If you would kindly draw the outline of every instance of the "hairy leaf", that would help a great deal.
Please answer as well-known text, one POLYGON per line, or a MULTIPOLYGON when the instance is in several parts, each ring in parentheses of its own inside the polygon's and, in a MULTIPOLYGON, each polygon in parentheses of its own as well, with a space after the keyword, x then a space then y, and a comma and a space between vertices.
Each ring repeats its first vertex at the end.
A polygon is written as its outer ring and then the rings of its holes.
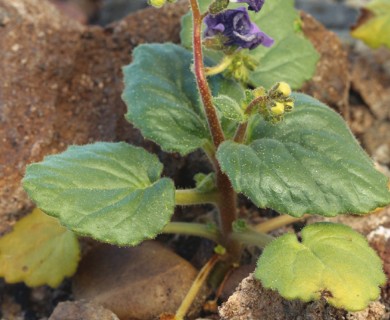
MULTIPOLYGON (((258 62, 258 65, 254 71, 250 72, 249 83, 256 87, 258 86, 271 87, 275 82, 282 81, 289 83, 292 88, 300 88, 305 80, 309 80, 314 74, 319 55, 309 40, 304 37, 300 29, 296 26, 300 24, 299 14, 294 8, 294 2, 291 0, 274 0, 272 1, 266 1, 262 9, 259 13, 249 12, 252 21, 258 25, 260 29, 273 38, 275 42, 271 48, 260 46, 254 50, 248 51, 254 60, 258 62)), ((191 36, 192 24, 191 14, 189 12, 182 20, 181 42, 183 46, 190 48, 192 44, 191 36)), ((206 54, 216 62, 221 59, 221 54, 210 50, 206 54)), ((205 11, 210 1, 202 1, 201 8, 205 11)), ((246 6, 242 3, 232 5, 232 7, 246 6)))
POLYGON ((351 34, 355 38, 363 40, 367 45, 373 48, 377 48, 384 45, 390 48, 390 0, 373 0, 368 3, 365 6, 362 10, 362 15, 359 20, 356 26, 353 27, 351 34))
MULTIPOLYGON (((142 131, 143 136, 159 144, 166 151, 178 152, 184 155, 198 148, 202 147, 211 140, 207 126, 207 122, 201 104, 194 76, 191 70, 192 54, 183 48, 173 44, 149 44, 139 46, 134 50, 132 63, 124 69, 125 81, 125 87, 122 97, 128 108, 126 119, 142 131)), ((236 100, 240 100, 243 96, 243 92, 240 86, 234 82, 218 76, 210 78, 210 85, 214 95, 225 94, 236 100)))
POLYGON ((276 239, 267 246, 259 259, 255 273, 255 277, 261 280, 264 287, 276 290, 286 299, 300 299, 304 301, 316 300, 324 297, 329 303, 338 308, 343 308, 350 311, 357 311, 366 308, 369 302, 378 298, 380 291, 379 287, 387 281, 382 269, 382 262, 363 236, 345 225, 328 223, 317 223, 306 227, 302 231, 302 242, 298 241, 295 234, 286 234, 276 239))
POLYGON ((60 225, 57 219, 48 216, 38 209, 35 209, 32 213, 23 218, 16 223, 12 232, 6 235, 0 239, 0 277, 4 277, 7 283, 25 282, 28 286, 33 287, 43 285, 48 285, 52 287, 56 287, 62 282, 65 277, 72 276, 76 271, 79 259, 80 252, 78 242, 76 236, 69 230, 60 225))
POLYGON ((64 153, 45 157, 44 162, 28 165, 23 183, 24 187, 30 196, 44 212, 60 219, 61 223, 75 232, 86 235, 101 241, 121 245, 135 245, 146 239, 154 238, 169 221, 174 209, 174 184, 169 178, 160 178, 162 167, 156 156, 150 154, 143 149, 123 143, 111 143, 101 142, 83 146, 71 146, 64 153))
POLYGON ((275 125, 265 121, 259 116, 255 116, 250 125, 247 145, 238 144, 231 141, 224 142, 217 151, 217 157, 223 170, 229 177, 236 191, 241 192, 248 197, 259 207, 266 207, 295 216, 301 216, 306 213, 334 216, 343 213, 366 213, 390 202, 390 193, 387 186, 388 179, 374 168, 373 163, 361 148, 340 116, 321 102, 302 94, 295 94, 295 110, 291 113, 287 114, 284 121, 275 125))

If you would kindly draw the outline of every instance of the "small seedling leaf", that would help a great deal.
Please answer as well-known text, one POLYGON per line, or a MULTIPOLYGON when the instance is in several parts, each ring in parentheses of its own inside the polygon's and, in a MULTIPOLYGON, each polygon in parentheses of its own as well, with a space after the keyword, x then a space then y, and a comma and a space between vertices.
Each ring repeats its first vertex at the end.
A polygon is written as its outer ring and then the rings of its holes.
POLYGON ((388 179, 374 168, 373 163, 355 139, 340 116, 328 107, 311 97, 301 94, 295 94, 295 110, 286 115, 284 121, 275 125, 265 121, 259 116, 255 115, 249 124, 247 146, 230 141, 224 142, 217 151, 217 157, 223 170, 229 177, 235 190, 247 196, 259 207, 272 209, 298 217, 306 213, 333 216, 343 213, 366 213, 390 203, 390 193, 387 185, 388 179))
POLYGON ((304 301, 319 300, 322 296, 333 306, 351 311, 358 311, 366 308, 370 301, 377 299, 380 293, 380 286, 386 282, 386 278, 383 272, 381 261, 364 237, 345 225, 328 223, 318 223, 305 227, 302 231, 302 241, 300 242, 294 234, 286 234, 276 239, 267 246, 259 259, 255 273, 255 277, 261 280, 264 287, 276 290, 286 299, 300 299, 304 301))
POLYGON ((48 285, 52 287, 57 287, 65 278, 73 275, 77 268, 80 252, 77 238, 74 233, 64 227, 55 219, 45 214, 40 209, 35 209, 32 213, 19 220, 14 226, 13 231, 7 234, 0 239, 0 277, 4 277, 7 283, 25 282, 28 286, 33 287, 44 285, 48 285))
MULTIPOLYGON (((194 75, 191 69, 192 53, 177 45, 171 44, 146 44, 138 46, 134 51, 132 63, 124 68, 124 81, 125 87, 122 97, 127 106, 126 119, 140 129, 144 137, 158 143, 166 152, 178 152, 184 155, 203 146, 211 141, 207 126, 207 122, 200 101, 194 75)), ((225 94, 234 99, 240 100, 243 96, 243 91, 239 85, 220 76, 210 77, 210 85, 214 95, 225 94)))
POLYGON ((242 122, 245 120, 245 116, 243 111, 238 102, 231 98, 225 95, 219 95, 213 99, 214 103, 214 104, 219 112, 221 113, 224 118, 235 121, 236 122, 242 122))
POLYGON ((32 164, 27 167, 23 185, 29 195, 45 213, 60 219, 61 223, 73 231, 106 242, 119 245, 135 245, 146 239, 154 238, 170 220, 174 207, 175 190, 172 180, 160 177, 162 165, 155 155, 150 154, 143 149, 123 143, 114 143, 101 142, 83 146, 71 146, 63 153, 45 157, 43 162, 32 164))
MULTIPOLYGON (((296 89, 301 87, 304 81, 311 79, 316 69, 316 64, 320 56, 309 40, 305 38, 301 31, 297 26, 301 23, 299 13, 294 7, 294 1, 290 0, 274 0, 272 1, 266 1, 263 7, 259 13, 249 12, 250 17, 252 22, 256 23, 260 28, 263 31, 275 40, 274 45, 270 48, 260 46, 253 50, 248 51, 253 59, 258 62, 258 66, 249 74, 249 83, 255 87, 262 86, 267 87, 271 87, 275 82, 282 81, 289 83, 291 87, 296 89)), ((182 18, 181 44, 189 49, 192 45, 191 31, 192 29, 192 22, 191 13, 189 13, 182 18)), ((222 56, 219 52, 208 50, 205 53, 216 63, 220 60, 222 56)), ((206 11, 208 4, 212 1, 202 1, 201 10, 206 11)), ((242 3, 232 4, 230 8, 246 5, 242 3)))
POLYGON ((369 46, 373 48, 377 48, 384 45, 390 48, 390 0, 371 0, 362 10, 362 14, 356 26, 354 26, 351 32, 351 35, 356 38, 362 40, 369 46))

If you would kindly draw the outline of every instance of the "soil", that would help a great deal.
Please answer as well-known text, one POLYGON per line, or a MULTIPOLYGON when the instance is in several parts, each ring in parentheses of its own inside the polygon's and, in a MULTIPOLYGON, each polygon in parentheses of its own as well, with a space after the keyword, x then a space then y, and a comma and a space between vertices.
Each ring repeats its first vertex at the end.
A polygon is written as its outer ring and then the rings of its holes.
MULTIPOLYGON (((11 0, 0 0, 0 36, 2 81, 0 85, 0 134, 3 151, 0 156, 0 235, 8 232, 16 221, 33 207, 20 185, 26 164, 41 160, 44 155, 61 152, 70 144, 83 144, 95 141, 126 141, 142 146, 158 155, 166 166, 164 174, 173 178, 177 186, 188 187, 193 183, 190 179, 192 173, 210 170, 203 155, 197 153, 185 158, 176 154, 166 155, 154 144, 143 139, 137 130, 131 127, 123 118, 125 107, 120 98, 122 87, 121 67, 131 62, 131 51, 139 44, 147 42, 179 42, 180 17, 188 8, 184 2, 158 10, 148 8, 125 17, 108 15, 104 8, 109 7, 109 1, 85 0, 81 1, 11 0), (102 27, 94 25, 117 21, 102 27)), ((389 175, 390 157, 390 83, 390 51, 385 49, 373 51, 350 39, 342 41, 307 13, 302 13, 303 31, 322 55, 313 79, 305 84, 302 90, 323 101, 343 115, 362 145, 378 164, 380 169, 389 175)), ((31 289, 21 284, 9 285, 0 280, 0 318, 5 320, 20 319, 47 319, 60 301, 74 300, 69 279, 56 289, 45 287, 31 289)), ((270 301, 280 301, 279 319, 321 319, 310 317, 310 312, 316 312, 327 319, 390 319, 390 283, 383 289, 382 300, 384 306, 382 316, 364 315, 349 315, 343 311, 336 311, 323 304, 289 305, 282 299, 264 294, 270 301)), ((390 243, 383 228, 390 228, 390 213, 385 210, 372 216, 371 220, 348 217, 342 220, 368 236, 385 263, 385 270, 390 276, 389 253, 390 243)), ((199 268, 209 253, 210 245, 196 238, 187 238, 179 245, 175 238, 161 236, 160 240, 174 247, 177 252, 199 268)), ((245 199, 241 199, 240 215, 257 221, 264 219, 245 199)), ((209 207, 178 211, 175 217, 189 220, 208 214, 209 207)), ((244 295, 251 292, 251 278, 247 278, 236 293, 236 299, 246 299, 253 305, 257 301, 244 295)), ((225 304, 225 319, 260 319, 255 308, 250 309, 252 313, 235 317, 225 304)), ((218 318, 217 314, 204 313, 208 318, 218 318)), ((299 229, 303 225, 298 223, 289 228, 299 229)), ((276 213, 268 211, 260 214, 271 216, 276 213)), ((268 309, 271 315, 277 311, 268 309)), ((144 2, 135 5, 144 6, 144 2)))

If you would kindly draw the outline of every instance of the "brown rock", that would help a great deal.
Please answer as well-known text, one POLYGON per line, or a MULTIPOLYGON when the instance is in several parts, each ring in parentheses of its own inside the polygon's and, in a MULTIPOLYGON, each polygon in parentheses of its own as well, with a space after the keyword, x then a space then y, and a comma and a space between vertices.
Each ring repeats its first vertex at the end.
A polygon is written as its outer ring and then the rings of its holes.
MULTIPOLYGON (((184 298, 197 274, 197 270, 185 260, 155 241, 147 241, 136 247, 128 248, 121 248, 105 245, 95 248, 84 257, 74 280, 74 294, 77 299, 83 299, 97 303, 113 311, 121 319, 156 319, 162 313, 174 314, 184 298)), ((194 313, 199 306, 198 302, 195 306, 194 313)))
POLYGON ((99 305, 98 304, 88 303, 84 301, 74 301, 72 302, 68 301, 59 303, 49 318, 49 320, 74 320, 78 319, 87 320, 119 320, 115 314, 99 305))
POLYGON ((390 51, 384 48, 376 50, 373 50, 364 46, 357 46, 351 49, 350 54, 352 87, 360 96, 378 120, 382 120, 390 118, 390 93, 388 89, 390 86, 390 51))
POLYGON ((345 118, 348 118, 348 97, 350 85, 350 79, 347 53, 344 49, 341 42, 335 34, 327 29, 312 17, 306 13, 302 13, 301 16, 303 23, 303 32, 307 38, 311 41, 316 49, 320 54, 320 59, 317 64, 317 69, 312 79, 303 86, 302 91, 313 96, 343 114, 345 118))
MULTIPOLYGON (((365 148, 372 157, 381 164, 390 165, 390 122, 383 120, 376 120, 370 128, 363 134, 362 141, 365 148)), ((386 108, 390 109, 389 107, 386 108)))
MULTIPOLYGON (((121 67, 130 62, 132 49, 140 43, 153 42, 178 41, 179 19, 186 7, 176 6, 174 12, 169 5, 158 11, 153 8, 142 11, 104 29, 97 27, 86 27, 62 15, 47 0, 0 0, 0 45, 3 53, 0 62, 2 77, 0 84, 0 135, 1 139, 0 168, 0 234, 12 224, 21 212, 32 207, 20 183, 27 163, 41 160, 44 155, 58 153, 71 144, 82 144, 99 140, 107 141, 126 140, 147 146, 150 151, 160 150, 153 144, 145 142, 138 132, 131 127, 124 119, 125 107, 121 100, 122 80, 121 67)), ((181 166, 180 160, 170 162, 171 167, 181 166)))

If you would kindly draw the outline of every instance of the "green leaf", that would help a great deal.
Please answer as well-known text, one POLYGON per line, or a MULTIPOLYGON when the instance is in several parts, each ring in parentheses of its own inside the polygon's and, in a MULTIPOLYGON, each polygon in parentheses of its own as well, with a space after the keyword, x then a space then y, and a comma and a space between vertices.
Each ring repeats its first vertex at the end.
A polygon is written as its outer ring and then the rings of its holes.
POLYGON ((245 121, 245 115, 242 109, 237 101, 225 95, 219 95, 213 99, 213 101, 217 109, 222 115, 224 117, 235 122, 241 122, 245 121))
POLYGON ((317 300, 323 297, 333 306, 351 311, 357 311, 366 308, 371 300, 376 300, 380 293, 379 286, 385 284, 386 278, 382 270, 382 262, 363 236, 345 225, 328 223, 317 223, 305 227, 302 231, 302 242, 298 241, 295 234, 286 234, 276 239, 267 246, 259 259, 255 273, 255 277, 261 280, 264 287, 276 290, 286 299, 300 299, 304 301, 317 300))
POLYGON ((316 69, 316 64, 320 56, 309 40, 304 37, 300 30, 296 28, 296 24, 300 22, 299 12, 294 9, 294 0, 275 0, 271 1, 266 1, 260 13, 258 14, 251 12, 250 15, 252 21, 258 25, 260 29, 273 38, 275 42, 271 48, 266 48, 262 46, 250 52, 253 58, 259 61, 259 65, 254 71, 250 73, 250 83, 256 86, 263 86, 267 88, 271 87, 275 82, 282 81, 288 82, 293 89, 300 88, 306 80, 310 80, 316 69))
MULTIPOLYGON (((275 42, 271 48, 260 46, 253 50, 248 51, 254 60, 258 62, 258 65, 254 71, 250 72, 249 81, 254 87, 263 86, 267 88, 271 87, 275 82, 282 81, 289 83, 292 88, 300 88, 305 81, 311 79, 316 69, 316 64, 320 56, 309 40, 304 37, 301 31, 297 26, 300 22, 299 14, 294 8, 294 0, 274 0, 272 1, 266 1, 262 9, 259 13, 249 12, 252 21, 258 25, 260 29, 273 38, 275 42)), ((192 45, 191 35, 192 25, 192 19, 190 13, 182 18, 181 44, 189 49, 192 45)), ((216 62, 221 59, 221 54, 217 52, 208 50, 207 55, 216 62)), ((206 10, 209 1, 202 1, 201 5, 202 11, 206 10)), ((243 6, 243 3, 233 5, 232 7, 243 6)))
MULTIPOLYGON (((139 46, 134 50, 132 63, 124 68, 124 77, 125 87, 122 97, 128 108, 126 119, 142 131, 143 136, 161 145, 162 149, 169 152, 178 152, 184 155, 201 147, 211 141, 203 109, 201 105, 195 79, 191 70, 192 54, 183 48, 173 44, 148 44, 139 46)), ((240 86, 233 81, 227 80, 220 76, 210 78, 210 84, 213 94, 225 94, 232 98, 239 100, 243 97, 243 92, 240 86)))
POLYGON ((377 48, 384 45, 390 48, 390 0, 373 0, 368 3, 365 6, 362 10, 362 15, 358 22, 356 26, 354 26, 351 32, 351 35, 356 38, 362 40, 369 46, 373 48, 377 48))
POLYGON ((72 276, 76 271, 78 264, 80 253, 78 241, 75 235, 70 231, 59 224, 58 220, 48 216, 38 209, 34 209, 32 213, 19 220, 14 226, 13 231, 0 239, 0 277, 4 277, 7 283, 25 282, 28 286, 33 287, 44 285, 48 285, 52 287, 57 287, 63 280, 66 277, 72 276))
POLYGON ((366 213, 378 207, 387 205, 390 201, 390 193, 387 186, 388 179, 374 168, 373 163, 361 148, 340 116, 328 107, 314 99, 302 94, 295 94, 295 107, 293 112, 286 114, 284 122, 274 125, 256 116, 252 120, 248 130, 248 145, 237 144, 231 141, 224 142, 217 151, 217 157, 222 169, 229 177, 235 190, 247 196, 259 207, 266 207, 298 217, 306 213, 333 216, 343 213, 366 213))
POLYGON ((64 153, 45 157, 43 162, 32 164, 27 167, 23 183, 24 187, 30 196, 45 213, 60 219, 61 223, 73 231, 102 241, 120 245, 135 245, 146 239, 154 238, 170 220, 174 207, 175 189, 172 181, 167 178, 160 178, 162 167, 156 156, 150 154, 143 149, 123 143, 109 143, 101 142, 83 146, 71 146, 64 153))

